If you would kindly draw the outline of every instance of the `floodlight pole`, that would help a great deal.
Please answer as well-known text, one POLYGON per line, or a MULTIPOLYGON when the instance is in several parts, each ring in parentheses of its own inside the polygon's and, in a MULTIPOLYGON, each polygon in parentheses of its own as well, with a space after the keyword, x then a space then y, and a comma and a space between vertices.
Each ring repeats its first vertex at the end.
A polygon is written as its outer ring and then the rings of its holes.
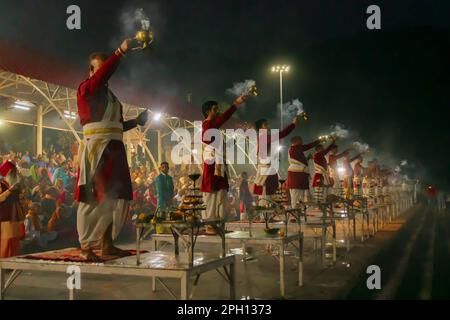
POLYGON ((284 127, 283 126, 283 75, 282 77, 283 71, 281 70, 279 71, 280 79, 280 129, 281 131, 284 127))
POLYGON ((42 155, 43 149, 43 108, 40 104, 37 108, 37 114, 36 141, 36 155, 42 155))

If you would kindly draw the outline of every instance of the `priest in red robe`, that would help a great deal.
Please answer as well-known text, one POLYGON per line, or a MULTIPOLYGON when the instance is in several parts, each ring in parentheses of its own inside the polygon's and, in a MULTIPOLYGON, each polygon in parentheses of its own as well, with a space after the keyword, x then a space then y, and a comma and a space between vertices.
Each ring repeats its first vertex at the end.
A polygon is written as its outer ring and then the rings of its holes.
POLYGON ((363 164, 363 159, 362 155, 358 155, 360 156, 356 158, 355 163, 353 167, 353 175, 354 173, 353 180, 353 184, 354 194, 358 196, 362 196, 363 192, 362 193, 363 187, 363 177, 365 168, 363 167, 362 162, 363 164))
POLYGON ((331 150, 335 145, 336 139, 334 136, 332 143, 325 149, 322 144, 317 145, 313 156, 314 166, 314 173, 312 185, 314 189, 317 201, 323 201, 327 194, 329 189, 333 184, 332 179, 330 176, 326 156, 331 150))
POLYGON ((339 194, 341 186, 340 176, 338 170, 338 161, 342 158, 346 156, 349 152, 350 149, 346 149, 342 152, 338 154, 338 146, 334 145, 330 152, 329 156, 328 157, 328 165, 331 185, 330 186, 330 192, 336 195, 339 194))
MULTIPOLYGON (((220 113, 217 101, 207 101, 202 106, 202 112, 205 118, 202 124, 202 142, 204 145, 204 159, 202 180, 200 190, 203 194, 203 200, 206 206, 206 210, 202 214, 203 219, 224 219, 226 195, 229 187, 227 170, 225 160, 223 154, 224 148, 219 146, 223 142, 218 130, 226 121, 230 119, 233 114, 237 109, 246 100, 244 95, 238 97, 228 109, 224 112, 220 113), (216 142, 215 138, 219 139, 216 142)), ((208 225, 205 232, 213 234, 214 230, 208 225)))
POLYGON ((255 122, 255 127, 258 133, 257 147, 258 163, 253 193, 259 196, 260 199, 265 199, 269 198, 277 192, 279 181, 278 172, 270 173, 271 163, 262 163, 271 157, 271 146, 273 141, 283 139, 294 130, 298 122, 298 117, 296 116, 289 125, 280 131, 277 136, 269 134, 270 130, 268 121, 265 119, 261 119, 255 122), (264 157, 260 144, 266 142, 266 157, 264 157), (266 134, 266 137, 261 136, 266 134))
POLYGON ((350 158, 350 154, 351 153, 347 152, 342 159, 343 175, 343 181, 342 185, 345 197, 349 200, 353 195, 354 188, 353 185, 353 179, 354 173, 352 165, 352 163, 358 159, 364 153, 362 152, 357 154, 350 158))
POLYGON ((288 169, 287 186, 289 190, 291 199, 291 208, 298 208, 300 201, 307 202, 309 194, 309 173, 308 160, 304 153, 320 144, 320 139, 304 145, 301 136, 294 136, 291 140, 292 144, 288 152, 288 157, 289 165, 288 169))
POLYGON ((78 171, 75 192, 75 199, 79 202, 77 214, 77 226, 81 250, 81 257, 86 260, 93 261, 101 260, 92 250, 100 246, 102 255, 111 255, 122 256, 128 254, 113 245, 113 241, 119 234, 126 220, 132 193, 131 181, 123 138, 123 132, 145 124, 147 120, 147 111, 142 112, 136 119, 124 121, 122 104, 108 87, 108 81, 115 71, 129 49, 131 40, 125 40, 117 50, 109 56, 102 53, 95 53, 90 56, 90 77, 82 82, 78 87, 77 96, 78 113, 83 130, 84 139, 80 144, 78 155, 78 171))

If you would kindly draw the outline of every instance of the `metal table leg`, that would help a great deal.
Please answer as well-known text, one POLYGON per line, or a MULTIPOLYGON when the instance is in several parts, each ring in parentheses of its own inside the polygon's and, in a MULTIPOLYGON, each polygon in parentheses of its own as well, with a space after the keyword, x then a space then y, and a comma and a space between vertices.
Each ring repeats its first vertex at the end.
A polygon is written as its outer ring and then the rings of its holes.
POLYGON ((332 256, 333 254, 332 260, 333 258, 333 263, 337 262, 336 261, 336 241, 337 243, 336 236, 337 238, 336 231, 336 223, 337 222, 333 221, 333 236, 332 245, 333 251, 332 256))
POLYGON ((229 296, 230 300, 235 300, 236 291, 235 282, 235 262, 233 262, 229 267, 230 270, 229 275, 229 291, 230 289, 229 296))
POLYGON ((281 298, 284 299, 285 297, 285 256, 284 252, 285 248, 284 242, 282 242, 279 246, 279 257, 280 285, 280 290, 281 298))
POLYGON ((321 246, 321 250, 322 266, 325 267, 326 265, 326 251, 325 253, 326 245, 326 238, 327 228, 325 224, 325 221, 323 221, 322 232, 321 246))
POLYGON ((189 282, 189 277, 187 272, 185 272, 181 278, 180 280, 181 284, 181 300, 188 300, 189 282))
POLYGON ((301 287, 303 286, 303 233, 301 233, 301 235, 299 238, 299 252, 298 269, 298 286, 301 287))
POLYGON ((141 228, 140 226, 136 226, 136 265, 140 265, 140 238, 141 228))
POLYGON ((154 275, 152 278, 152 292, 155 292, 156 290, 156 278, 154 275))
POLYGON ((5 295, 6 291, 5 284, 6 270, 0 267, 0 300, 4 300, 5 299, 5 295))

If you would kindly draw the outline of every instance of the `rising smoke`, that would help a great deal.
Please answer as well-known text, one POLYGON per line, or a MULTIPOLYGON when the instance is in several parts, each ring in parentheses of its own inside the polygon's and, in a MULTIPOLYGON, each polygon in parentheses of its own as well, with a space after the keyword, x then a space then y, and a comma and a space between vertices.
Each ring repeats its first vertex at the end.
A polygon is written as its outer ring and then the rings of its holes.
POLYGON ((295 99, 291 101, 283 104, 283 114, 284 116, 295 117, 293 116, 299 115, 303 112, 304 112, 303 104, 299 99, 295 99))
POLYGON ((227 89, 226 92, 234 96, 239 96, 248 92, 251 87, 256 84, 256 81, 254 80, 248 79, 250 80, 246 80, 243 82, 235 82, 232 87, 227 89))
POLYGON ((336 124, 332 126, 331 127, 331 135, 338 136, 336 137, 342 138, 340 139, 347 138, 349 135, 349 130, 344 128, 344 126, 340 124, 336 124))
POLYGON ((366 143, 361 142, 357 141, 353 142, 353 147, 359 152, 367 152, 369 149, 369 145, 366 143))

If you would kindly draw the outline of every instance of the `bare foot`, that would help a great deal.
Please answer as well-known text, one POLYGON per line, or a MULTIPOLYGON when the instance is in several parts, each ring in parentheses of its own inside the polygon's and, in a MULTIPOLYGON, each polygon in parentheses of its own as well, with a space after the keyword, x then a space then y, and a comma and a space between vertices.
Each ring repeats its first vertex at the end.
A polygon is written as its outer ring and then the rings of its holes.
POLYGON ((102 249, 102 256, 108 256, 106 255, 115 256, 123 257, 131 255, 130 254, 129 251, 123 250, 117 247, 113 246, 109 246, 107 247, 102 249))
POLYGON ((98 256, 90 249, 86 250, 81 250, 80 257, 84 260, 91 262, 102 262, 102 259, 98 256))

